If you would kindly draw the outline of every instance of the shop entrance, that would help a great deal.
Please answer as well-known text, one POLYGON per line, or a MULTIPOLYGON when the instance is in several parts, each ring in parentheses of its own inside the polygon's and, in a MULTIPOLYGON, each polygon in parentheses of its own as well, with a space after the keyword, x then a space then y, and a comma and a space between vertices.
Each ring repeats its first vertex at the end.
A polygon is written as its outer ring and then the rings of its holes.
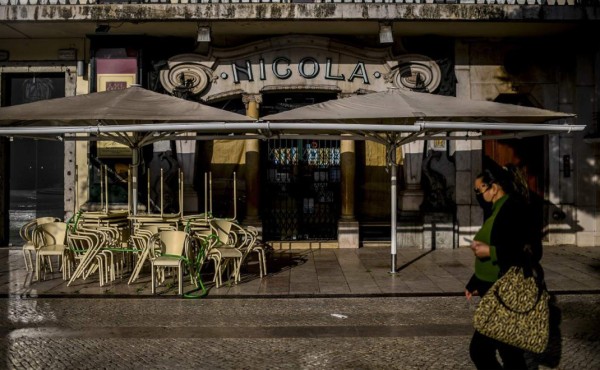
MULTIPOLYGON (((494 140, 484 141, 483 154, 502 166, 510 163, 515 165, 522 171, 530 191, 529 198, 533 212, 533 218, 531 221, 535 223, 534 230, 542 230, 548 221, 544 219, 545 215, 544 208, 544 175, 546 166, 544 161, 545 143, 546 138, 542 136, 537 136, 520 139, 514 139, 494 140)), ((494 100, 497 102, 532 107, 537 107, 530 99, 528 95, 522 94, 501 94, 494 100)), ((495 132, 490 131, 490 133, 499 133, 495 132)))
MULTIPOLYGON (((262 177, 262 207, 263 232, 267 240, 337 240, 337 225, 340 215, 340 142, 336 140, 309 140, 274 139, 264 142, 261 151, 262 177)), ((261 116, 336 98, 336 94, 310 94, 264 95, 261 116)))
MULTIPOLYGON (((10 200, 8 213, 9 219, 9 245, 23 243, 19 236, 19 228, 31 219, 48 216, 63 218, 64 214, 64 147, 62 142, 45 140, 23 139, 16 138, 10 142, 9 187, 9 194, 10 200)), ((64 73, 44 73, 40 74, 7 74, 5 89, 7 99, 4 105, 14 105, 61 97, 65 97, 65 88, 64 73)))

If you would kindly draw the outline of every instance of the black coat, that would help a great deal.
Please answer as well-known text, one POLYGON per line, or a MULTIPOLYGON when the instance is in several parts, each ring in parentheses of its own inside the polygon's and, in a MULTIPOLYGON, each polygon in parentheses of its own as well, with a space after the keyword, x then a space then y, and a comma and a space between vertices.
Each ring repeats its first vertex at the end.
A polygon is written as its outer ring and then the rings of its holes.
POLYGON ((528 209, 525 203, 515 196, 509 196, 499 211, 494 221, 491 234, 490 244, 496 248, 497 263, 500 269, 500 277, 512 266, 524 266, 525 260, 525 245, 529 243, 530 236, 529 215, 528 209))
MULTIPOLYGON (((517 196, 509 196, 497 214, 493 224, 490 241, 490 245, 494 246, 496 250, 497 263, 500 269, 499 278, 512 266, 524 267, 528 271, 539 266, 539 258, 541 258, 541 240, 539 240, 539 233, 534 230, 535 223, 532 220, 532 215, 527 203, 517 196)), ((477 290, 482 296, 491 287, 492 283, 481 281, 473 276, 465 288, 471 292, 477 290)))

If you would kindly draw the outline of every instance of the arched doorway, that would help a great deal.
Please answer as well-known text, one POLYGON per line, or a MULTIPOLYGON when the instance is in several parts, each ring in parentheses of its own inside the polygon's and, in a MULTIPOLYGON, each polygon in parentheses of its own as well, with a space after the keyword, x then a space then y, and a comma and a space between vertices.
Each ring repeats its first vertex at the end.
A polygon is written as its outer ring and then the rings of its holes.
MULTIPOLYGON (((261 144, 261 168, 265 169, 261 175, 262 190, 261 201, 263 232, 266 240, 337 240, 337 225, 340 215, 340 142, 336 140, 286 139, 271 139, 261 144)), ((335 93, 298 93, 282 92, 284 93, 264 94, 261 106, 261 116, 338 98, 335 93)))

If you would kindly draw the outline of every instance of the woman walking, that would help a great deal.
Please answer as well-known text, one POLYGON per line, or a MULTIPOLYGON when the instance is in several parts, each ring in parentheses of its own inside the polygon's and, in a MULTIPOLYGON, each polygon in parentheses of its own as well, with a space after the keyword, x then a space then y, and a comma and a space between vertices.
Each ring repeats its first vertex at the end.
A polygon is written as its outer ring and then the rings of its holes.
MULTIPOLYGON (((526 195, 527 189, 515 167, 508 168, 496 166, 483 171, 476 179, 474 185, 474 192, 485 201, 492 204, 491 211, 471 243, 471 248, 475 256, 475 272, 465 288, 465 295, 468 301, 474 295, 484 296, 494 282, 512 266, 518 266, 523 267, 530 259, 528 251, 530 235, 526 195)), ((477 369, 527 369, 523 350, 500 342, 475 331, 470 346, 470 356, 477 369), (502 365, 498 362, 496 355, 497 351, 501 357, 502 365)))

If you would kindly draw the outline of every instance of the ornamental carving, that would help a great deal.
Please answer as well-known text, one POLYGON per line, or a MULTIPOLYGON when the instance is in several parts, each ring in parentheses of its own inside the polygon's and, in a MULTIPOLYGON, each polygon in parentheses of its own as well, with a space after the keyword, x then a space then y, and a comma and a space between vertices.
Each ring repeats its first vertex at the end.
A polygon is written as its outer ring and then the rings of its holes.
POLYGON ((199 63, 196 54, 184 54, 170 59, 168 63, 168 69, 161 70, 160 75, 160 79, 161 83, 166 90, 174 94, 179 90, 184 90, 194 95, 201 94, 207 87, 213 78, 212 75, 213 71, 209 68, 199 63))
POLYGON ((224 49, 212 48, 207 55, 193 54, 186 54, 175 56, 168 61, 168 67, 160 72, 160 78, 163 88, 177 96, 183 91, 199 96, 205 102, 219 100, 225 97, 242 94, 259 94, 272 91, 275 86, 279 90, 336 91, 342 94, 355 94, 360 91, 384 91, 390 88, 398 88, 416 91, 433 92, 439 87, 441 79, 440 69, 435 61, 425 55, 411 54, 395 56, 391 52, 391 48, 374 48, 358 47, 333 41, 327 38, 299 36, 285 36, 261 41, 237 47, 224 49))
POLYGON ((432 92, 436 90, 439 86, 441 81, 441 71, 439 65, 432 59, 420 54, 409 54, 398 57, 399 66, 395 72, 393 81, 396 87, 413 91, 432 92))

